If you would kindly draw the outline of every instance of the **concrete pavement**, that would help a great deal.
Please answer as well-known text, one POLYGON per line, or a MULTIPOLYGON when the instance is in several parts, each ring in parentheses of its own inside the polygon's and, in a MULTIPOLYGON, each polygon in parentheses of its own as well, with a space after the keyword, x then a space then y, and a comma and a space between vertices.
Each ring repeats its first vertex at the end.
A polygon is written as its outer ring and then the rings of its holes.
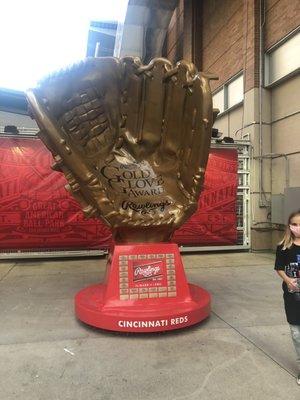
POLYGON ((268 253, 258 254, 248 253, 184 254, 184 262, 189 281, 199 284, 209 290, 213 297, 213 309, 210 319, 189 329, 157 334, 130 335, 105 332, 87 327, 76 320, 73 311, 73 296, 81 288, 99 281, 103 276, 106 262, 104 258, 68 260, 0 262, 0 400, 170 400, 223 400, 230 399, 281 400, 287 397, 291 400, 300 399, 300 389, 295 382, 296 370, 295 355, 284 313, 280 283, 273 270, 273 255, 268 253))

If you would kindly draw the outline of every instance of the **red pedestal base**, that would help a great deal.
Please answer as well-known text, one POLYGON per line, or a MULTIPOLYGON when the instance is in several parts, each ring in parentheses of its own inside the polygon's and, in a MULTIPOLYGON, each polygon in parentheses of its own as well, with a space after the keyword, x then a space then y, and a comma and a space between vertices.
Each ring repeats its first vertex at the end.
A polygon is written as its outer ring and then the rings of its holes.
POLYGON ((106 276, 104 283, 88 287, 80 291, 75 298, 75 306, 76 316, 82 321, 92 326, 109 330, 129 332, 150 332, 171 330, 186 327, 198 323, 210 315, 210 296, 208 292, 198 286, 187 283, 177 244, 163 243, 157 244, 143 244, 121 245, 115 246, 108 262, 106 276))

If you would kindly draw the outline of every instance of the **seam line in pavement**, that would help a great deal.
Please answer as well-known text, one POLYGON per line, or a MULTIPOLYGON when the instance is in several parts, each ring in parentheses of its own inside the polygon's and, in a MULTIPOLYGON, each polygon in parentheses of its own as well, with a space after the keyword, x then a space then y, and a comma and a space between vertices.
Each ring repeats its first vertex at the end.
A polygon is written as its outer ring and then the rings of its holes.
POLYGON ((256 348, 259 350, 271 360, 281 368, 286 371, 289 375, 295 378, 296 376, 294 375, 282 365, 272 357, 265 351, 260 347, 255 344, 255 342, 250 339, 244 334, 235 327, 226 321, 216 313, 212 311, 210 312, 215 315, 219 318, 226 324, 232 328, 232 329, 249 342, 256 348))
POLYGON ((17 264, 16 262, 15 264, 13 264, 9 270, 4 274, 0 280, 0 282, 4 280, 4 279, 11 271, 17 264))

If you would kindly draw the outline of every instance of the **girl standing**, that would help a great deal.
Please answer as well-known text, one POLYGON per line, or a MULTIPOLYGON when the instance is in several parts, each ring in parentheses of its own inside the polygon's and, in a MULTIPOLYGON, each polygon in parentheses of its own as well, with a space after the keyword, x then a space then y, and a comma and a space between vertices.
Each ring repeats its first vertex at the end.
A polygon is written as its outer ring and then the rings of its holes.
POLYGON ((283 281, 282 287, 285 309, 287 320, 290 326, 291 334, 294 345, 297 355, 298 374, 297 379, 297 384, 300 385, 300 289, 297 282, 300 282, 300 210, 290 214, 284 237, 277 247, 275 266, 275 269, 283 281))

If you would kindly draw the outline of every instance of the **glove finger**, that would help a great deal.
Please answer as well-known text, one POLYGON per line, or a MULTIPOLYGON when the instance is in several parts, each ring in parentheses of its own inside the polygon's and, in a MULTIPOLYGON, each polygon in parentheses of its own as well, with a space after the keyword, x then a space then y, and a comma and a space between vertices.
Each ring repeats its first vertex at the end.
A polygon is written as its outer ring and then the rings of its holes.
POLYGON ((122 117, 124 122, 123 135, 130 144, 136 144, 138 136, 138 131, 140 115, 140 109, 142 94, 142 80, 140 76, 136 74, 137 69, 141 66, 141 62, 139 58, 135 57, 127 57, 121 60, 123 71, 122 79, 121 86, 122 84, 121 107, 122 117))
MULTIPOLYGON (((85 157, 88 154, 75 142, 72 130, 67 130, 61 123, 58 104, 61 104, 63 97, 62 92, 58 92, 60 101, 57 104, 51 96, 51 90, 57 90, 54 84, 54 89, 49 85, 35 91, 28 91, 27 96, 33 115, 41 129, 40 135, 54 156, 56 161, 53 168, 64 172, 69 182, 68 189, 76 196, 80 195, 85 213, 90 216, 96 214, 98 209, 106 223, 113 221, 116 216, 114 208, 113 202, 106 197, 105 189, 95 174, 97 148, 95 152, 95 160, 85 157)), ((71 101, 75 101, 76 97, 71 101)))
POLYGON ((181 61, 172 69, 165 74, 165 79, 167 87, 165 102, 164 120, 163 135, 161 149, 162 153, 172 154, 179 158, 179 153, 185 142, 188 138, 184 135, 186 119, 190 120, 190 115, 185 114, 190 110, 186 110, 186 102, 189 97, 189 94, 187 84, 187 76, 193 76, 194 68, 193 64, 188 63, 184 61, 181 61))
POLYGON ((69 69, 64 72, 61 72, 43 81, 38 88, 34 90, 40 102, 44 102, 50 116, 56 120, 58 125, 65 133, 77 146, 80 151, 91 159, 100 152, 105 156, 110 153, 118 133, 120 116, 119 103, 119 68, 118 61, 112 58, 104 59, 98 59, 88 59, 84 62, 69 69))
POLYGON ((190 196, 194 199, 198 196, 203 180, 208 157, 213 119, 212 110, 212 99, 208 79, 198 73, 189 84, 190 96, 186 98, 184 113, 184 127, 182 137, 183 138, 182 145, 178 178, 180 184, 190 196))
POLYGON ((146 154, 151 154, 161 142, 162 130, 164 115, 164 111, 166 88, 164 82, 164 78, 166 70, 171 67, 171 63, 166 59, 159 58, 152 60, 147 66, 140 66, 136 63, 129 63, 127 58, 124 60, 125 68, 126 100, 122 107, 126 116, 126 123, 124 135, 129 143, 133 145, 132 149, 137 157, 146 154))

